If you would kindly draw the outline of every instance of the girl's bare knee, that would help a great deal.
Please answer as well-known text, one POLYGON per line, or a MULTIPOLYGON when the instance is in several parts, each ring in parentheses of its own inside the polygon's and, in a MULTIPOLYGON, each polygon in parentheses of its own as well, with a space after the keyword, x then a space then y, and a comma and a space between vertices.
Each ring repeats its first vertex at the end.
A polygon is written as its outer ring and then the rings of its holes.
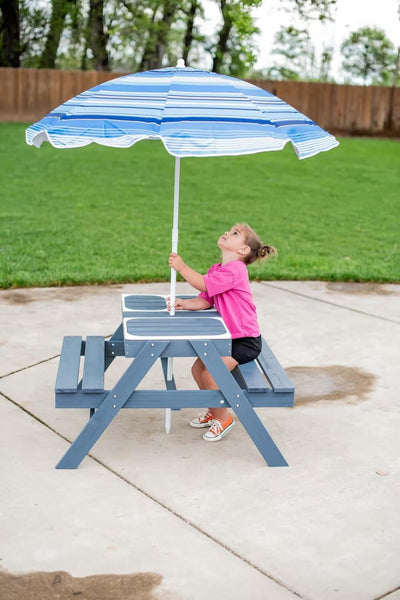
POLYGON ((222 359, 229 371, 231 371, 238 365, 238 361, 236 361, 233 357, 229 356, 225 357, 222 357, 222 359))
POLYGON ((198 383, 202 383, 202 378, 205 368, 203 364, 200 360, 201 359, 197 359, 192 366, 191 371, 193 377, 197 384, 198 383))

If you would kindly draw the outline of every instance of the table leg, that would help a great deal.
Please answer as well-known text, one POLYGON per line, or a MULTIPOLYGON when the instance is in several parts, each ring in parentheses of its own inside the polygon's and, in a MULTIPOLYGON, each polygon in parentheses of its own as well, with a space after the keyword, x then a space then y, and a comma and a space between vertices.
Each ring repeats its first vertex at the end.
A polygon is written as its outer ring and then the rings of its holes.
POLYGON ((279 450, 256 413, 253 407, 225 364, 222 360, 220 355, 210 340, 206 341, 190 340, 191 344, 219 387, 227 402, 236 414, 249 435, 269 466, 288 466, 287 462, 279 450))
POLYGON ((82 460, 90 450, 113 419, 126 402, 151 367, 158 359, 166 347, 169 343, 168 341, 158 342, 147 342, 115 386, 108 394, 71 446, 57 465, 56 468, 77 468, 82 460))
MULTIPOLYGON (((173 357, 169 357, 167 360, 167 366, 166 383, 167 389, 171 389, 172 385, 173 377, 173 357)), ((165 429, 167 434, 169 434, 171 430, 171 409, 167 407, 165 415, 165 429)))

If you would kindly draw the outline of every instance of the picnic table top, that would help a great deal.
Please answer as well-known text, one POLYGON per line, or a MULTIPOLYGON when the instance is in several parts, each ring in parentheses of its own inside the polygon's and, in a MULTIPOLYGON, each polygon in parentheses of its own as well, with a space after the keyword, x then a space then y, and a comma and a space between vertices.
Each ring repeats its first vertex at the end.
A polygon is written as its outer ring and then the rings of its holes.
MULTIPOLYGON (((186 310, 178 311, 173 317, 168 313, 166 296, 158 295, 122 295, 123 332, 125 341, 134 340, 165 340, 218 339, 231 340, 231 335, 219 313, 214 309, 195 311, 186 310)), ((195 296, 185 296, 190 298, 195 296)))

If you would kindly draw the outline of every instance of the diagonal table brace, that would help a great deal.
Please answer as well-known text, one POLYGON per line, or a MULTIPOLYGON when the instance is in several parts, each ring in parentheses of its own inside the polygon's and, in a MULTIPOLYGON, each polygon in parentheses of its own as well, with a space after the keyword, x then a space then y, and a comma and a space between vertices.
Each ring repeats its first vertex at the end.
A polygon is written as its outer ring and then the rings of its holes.
POLYGON ((239 386, 226 366, 211 340, 191 340, 189 341, 217 384, 226 401, 236 414, 249 435, 269 466, 288 466, 288 464, 262 423, 251 404, 239 386))
POLYGON ((148 341, 131 364, 115 386, 107 395, 94 414, 87 423, 81 432, 55 468, 68 468, 72 469, 77 468, 83 459, 93 446, 134 391, 149 370, 158 359, 169 343, 168 341, 158 341, 150 342, 148 341))

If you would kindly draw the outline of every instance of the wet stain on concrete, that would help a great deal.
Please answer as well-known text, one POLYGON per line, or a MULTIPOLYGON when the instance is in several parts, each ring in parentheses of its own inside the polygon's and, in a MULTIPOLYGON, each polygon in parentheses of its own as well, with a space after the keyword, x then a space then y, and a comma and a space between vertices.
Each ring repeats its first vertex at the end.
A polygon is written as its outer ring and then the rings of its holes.
POLYGON ((99 285, 97 286, 81 286, 65 288, 56 288, 52 291, 54 295, 53 295, 52 299, 67 301, 71 302, 79 300, 84 297, 88 295, 95 296, 100 296, 104 294, 110 294, 110 292, 117 292, 123 288, 119 285, 109 286, 105 286, 99 285))
POLYGON ((32 301, 32 295, 18 291, 6 291, 2 292, 1 297, 6 303, 11 304, 26 304, 32 301))
POLYGON ((126 600, 155 600, 154 592, 156 587, 161 583, 162 577, 155 573, 139 573, 119 575, 113 574, 95 575, 79 578, 72 577, 69 573, 63 571, 49 572, 39 572, 17 575, 0 571, 0 600, 70 600, 74 598, 81 600, 113 600, 120 598, 126 600))
POLYGON ((331 292, 335 292, 344 293, 355 295, 390 295, 396 292, 390 289, 383 284, 375 283, 366 283, 344 282, 326 282, 326 289, 331 292))
POLYGON ((0 292, 0 300, 8 304, 15 305, 28 304, 35 301, 52 300, 58 300, 70 302, 79 300, 89 294, 92 296, 97 295, 108 294, 114 292, 119 292, 123 286, 118 284, 111 286, 86 286, 47 288, 28 288, 5 290, 0 292))
POLYGON ((295 406, 324 401, 330 401, 343 400, 349 403, 367 400, 374 388, 376 377, 372 374, 356 367, 350 367, 339 365, 332 365, 323 367, 314 367, 298 366, 286 368, 286 372, 295 385, 295 406))

